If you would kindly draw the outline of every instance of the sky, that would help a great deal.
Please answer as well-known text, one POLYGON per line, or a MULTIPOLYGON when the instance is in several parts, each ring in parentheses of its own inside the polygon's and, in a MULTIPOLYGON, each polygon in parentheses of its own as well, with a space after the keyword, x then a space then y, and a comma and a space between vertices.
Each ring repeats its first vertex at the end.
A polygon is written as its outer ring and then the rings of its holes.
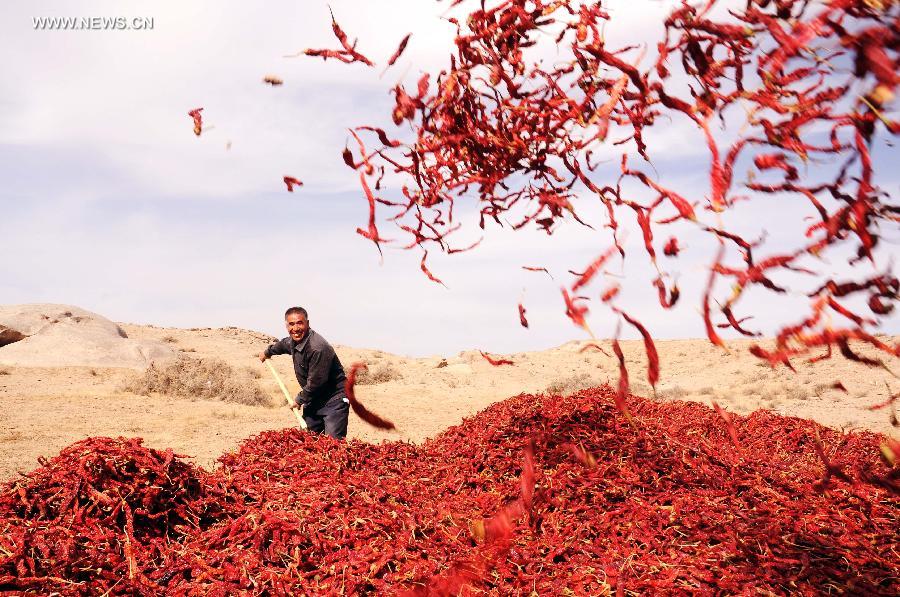
MULTIPOLYGON (((294 0, 260 5, 214 2, 5 2, 0 13, 0 133, 0 304, 57 303, 76 305, 117 321, 183 327, 235 326, 281 335, 284 308, 297 304, 308 308, 312 327, 334 343, 418 356, 443 355, 474 349, 503 353, 549 348, 587 335, 565 317, 559 288, 609 246, 608 234, 564 221, 550 237, 539 231, 489 228, 477 250, 452 256, 429 253, 429 267, 447 286, 431 283, 419 269, 420 253, 385 246, 384 259, 355 229, 366 225, 368 209, 356 175, 340 161, 350 127, 368 124, 392 129, 390 87, 401 81, 412 87, 421 74, 445 69, 455 30, 443 19, 448 2, 384 0, 380 2, 294 0), (363 52, 383 64, 405 34, 414 33, 404 56, 380 78, 381 69, 288 56, 309 47, 334 47, 327 4, 363 52), (53 16, 151 18, 152 30, 56 31, 35 29, 33 18, 53 16), (203 106, 205 132, 196 138, 187 111, 203 106), (285 191, 282 176, 297 176, 306 184, 292 194, 285 191), (264 85, 261 77, 272 74, 285 80, 281 88, 264 85), (517 303, 526 305, 529 329, 519 326, 517 303), (546 266, 554 276, 521 270, 522 265, 546 266)), ((672 270, 684 292, 679 306, 668 312, 659 308, 651 283, 655 275, 641 248, 640 235, 632 220, 625 240, 628 257, 611 269, 628 277, 620 305, 646 325, 657 339, 703 336, 699 305, 714 247, 691 230, 681 231, 686 250, 672 270)), ((649 134, 659 179, 689 196, 703 198, 708 186, 703 146, 696 136, 674 122, 649 134)), ((673 1, 607 1, 614 23, 607 30, 609 44, 654 40, 673 1)), ((735 228, 768 231, 771 254, 784 247, 809 209, 799 203, 774 200, 735 214, 735 228)), ((800 292, 776 300, 768 294, 750 293, 744 300, 757 328, 769 333, 806 302, 800 292)), ((875 156, 882 186, 892 194, 898 190, 897 151, 882 143, 875 156)), ((598 337, 614 333, 617 317, 597 307, 589 320, 598 337)), ((478 238, 477 210, 462 204, 470 239, 478 238)), ((596 200, 579 203, 582 214, 603 221, 596 200)), ((597 170, 614 182, 618 166, 614 159, 597 170)), ((820 267, 849 271, 838 253, 820 267)), ((897 317, 883 319, 882 330, 898 334, 897 317)), ((637 337, 627 325, 622 337, 637 337)))

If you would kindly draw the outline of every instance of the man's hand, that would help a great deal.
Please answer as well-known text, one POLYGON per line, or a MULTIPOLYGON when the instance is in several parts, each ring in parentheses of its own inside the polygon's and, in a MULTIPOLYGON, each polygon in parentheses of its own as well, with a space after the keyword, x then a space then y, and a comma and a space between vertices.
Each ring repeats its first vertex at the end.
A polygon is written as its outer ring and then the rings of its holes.
POLYGON ((270 358, 266 353, 265 351, 264 351, 259 354, 259 358, 261 362, 265 362, 266 360, 270 358))

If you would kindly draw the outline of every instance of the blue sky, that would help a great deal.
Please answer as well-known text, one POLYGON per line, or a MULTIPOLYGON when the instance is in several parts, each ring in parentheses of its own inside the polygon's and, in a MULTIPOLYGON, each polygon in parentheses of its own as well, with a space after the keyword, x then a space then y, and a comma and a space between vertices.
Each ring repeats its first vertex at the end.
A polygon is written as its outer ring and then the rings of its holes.
MULTIPOLYGON (((310 309, 312 325, 333 342, 415 355, 448 354, 475 348, 496 352, 542 349, 586 336, 564 316, 559 287, 609 245, 609 236, 565 222, 551 238, 540 232, 491 229, 477 251, 448 257, 431 252, 428 265, 450 288, 430 283, 418 269, 419 253, 386 248, 383 264, 371 243, 354 233, 367 219, 367 207, 354 173, 340 161, 349 125, 388 125, 392 99, 387 90, 400 79, 411 85, 424 72, 442 68, 454 30, 439 19, 448 4, 417 0, 368 3, 332 0, 335 15, 364 53, 383 63, 406 33, 414 32, 406 53, 380 80, 378 69, 284 56, 309 47, 334 47, 326 2, 267 2, 264 6, 215 3, 79 2, 5 3, 0 10, 0 47, 7 58, 0 65, 0 303, 58 302, 78 305, 119 321, 188 327, 232 325, 280 334, 283 308, 297 303, 310 309), (139 16, 154 18, 153 31, 35 31, 32 16, 139 16), (206 131, 197 139, 192 133, 188 110, 203 106, 206 131), (297 192, 286 193, 281 177, 295 175, 307 184, 297 192), (520 328, 516 304, 523 299, 532 328, 520 328), (520 270, 521 265, 547 265, 556 278, 520 270), (267 73, 282 77, 286 85, 273 89, 260 82, 267 73)), ((663 313, 649 284, 655 276, 640 249, 640 231, 628 220, 628 278, 621 306, 643 321, 658 338, 702 336, 703 330, 697 307, 714 246, 685 230, 683 240, 689 247, 675 269, 684 292, 680 306, 663 313)), ((654 164, 663 182, 694 198, 707 192, 701 138, 674 125, 653 132, 654 164)), ((609 1, 616 26, 608 29, 610 43, 655 38, 655 27, 672 2, 632 3, 609 1)), ((774 199, 754 205, 734 226, 769 230, 771 253, 777 253, 808 209, 774 199)), ((771 332, 787 305, 766 295, 746 297, 761 329, 771 332)), ((881 142, 876 157, 887 191, 897 193, 897 150, 881 142)), ((601 337, 612 333, 616 321, 607 310, 597 307, 590 323, 601 337)), ((598 214, 595 202, 583 201, 585 215, 598 214)), ((885 321, 884 330, 897 334, 896 317, 885 321)), ((617 163, 609 163, 606 172, 615 181, 617 163)), ((477 232, 477 219, 469 218, 470 236, 477 232)), ((827 267, 846 270, 839 257, 827 267)), ((788 303, 803 305, 802 296, 792 296, 788 303)), ((397 235, 384 223, 384 236, 397 235)))

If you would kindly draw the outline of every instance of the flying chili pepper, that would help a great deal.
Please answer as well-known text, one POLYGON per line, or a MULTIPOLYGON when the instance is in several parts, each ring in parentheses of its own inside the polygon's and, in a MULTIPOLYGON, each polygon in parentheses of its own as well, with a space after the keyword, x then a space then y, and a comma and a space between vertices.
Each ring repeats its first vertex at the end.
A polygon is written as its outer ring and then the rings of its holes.
POLYGON ((426 265, 427 251, 423 253, 422 258, 420 262, 420 268, 427 278, 432 281, 446 287, 446 285, 439 279, 433 275, 426 265))
POLYGON ((335 36, 341 44, 343 50, 315 49, 307 49, 300 53, 291 57, 303 54, 314 57, 320 57, 324 60, 331 58, 339 60, 346 63, 361 62, 368 66, 373 67, 374 63, 356 50, 356 40, 351 44, 348 39, 348 36, 338 24, 334 17, 333 13, 329 7, 331 13, 332 23, 332 29, 335 36))
POLYGON ((625 399, 628 395, 630 389, 628 372, 625 363, 624 355, 619 344, 618 339, 620 324, 617 327, 615 336, 612 342, 613 351, 618 360, 619 368, 619 379, 614 399, 617 408, 623 413, 630 424, 635 425, 625 399))
POLYGON ((674 237, 670 237, 666 243, 663 250, 664 255, 671 257, 677 256, 681 249, 678 244, 678 240, 674 237))
POLYGON ((389 430, 395 428, 395 424, 370 411, 356 399, 354 388, 358 372, 367 368, 366 364, 362 362, 355 362, 350 367, 346 375, 345 393, 354 412, 362 420, 376 428, 389 430))
POLYGON ((639 331, 643 339, 648 360, 647 378, 655 394, 656 385, 659 379, 660 370, 658 353, 651 336, 646 328, 638 321, 632 318, 626 313, 618 309, 613 309, 618 313, 630 324, 639 331))
POLYGON ((597 350, 597 351, 601 352, 607 356, 612 356, 604 350, 600 345, 595 342, 587 342, 579 351, 579 353, 582 353, 589 349, 597 350))
POLYGON ((303 186, 303 182, 296 178, 288 176, 284 176, 283 180, 287 188, 288 192, 293 192, 295 186, 303 186))
POLYGON ((568 447, 577 460, 588 469, 594 469, 597 465, 597 459, 581 445, 568 444, 568 447))
POLYGON ((611 287, 601 294, 600 298, 602 302, 608 302, 618 295, 621 289, 620 285, 616 284, 611 287))
POLYGON ((482 357, 486 360, 493 366, 514 365, 514 361, 507 359, 495 359, 491 357, 487 354, 482 351, 479 351, 482 357))
POLYGON ((610 247, 592 262, 585 271, 580 274, 578 279, 572 285, 571 290, 573 293, 578 291, 581 287, 589 283, 590 281, 603 266, 613 254, 615 247, 610 247))
POLYGON ((410 38, 412 34, 410 33, 405 36, 401 41, 397 49, 388 60, 386 68, 392 66, 399 58, 405 50, 410 38))
POLYGON ((544 267, 522 266, 522 269, 529 271, 539 272, 543 272, 545 273, 553 279, 553 277, 551 273, 544 267))
POLYGON ((712 401, 712 405, 715 411, 722 419, 725 422, 729 437, 736 448, 740 451, 741 446, 733 420, 730 414, 719 406, 715 401, 712 401))
POLYGON ((561 289, 566 307, 566 314, 572 321, 576 325, 586 330, 589 334, 593 335, 586 323, 585 316, 589 309, 585 307, 577 305, 575 301, 578 300, 578 297, 572 298, 564 287, 561 289))
POLYGON ((188 114, 193 120, 194 126, 194 133, 196 136, 200 136, 202 131, 202 115, 200 114, 204 108, 198 108, 190 111, 188 114))

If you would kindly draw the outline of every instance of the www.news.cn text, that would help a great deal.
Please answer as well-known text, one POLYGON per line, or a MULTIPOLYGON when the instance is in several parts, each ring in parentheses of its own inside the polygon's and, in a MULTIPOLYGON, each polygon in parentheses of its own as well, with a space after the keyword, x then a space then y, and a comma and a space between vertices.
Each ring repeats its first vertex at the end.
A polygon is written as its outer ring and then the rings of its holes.
POLYGON ((63 31, 121 31, 136 30, 143 31, 154 30, 154 17, 134 17, 116 16, 108 17, 98 16, 96 17, 32 17, 33 26, 34 30, 63 31))

